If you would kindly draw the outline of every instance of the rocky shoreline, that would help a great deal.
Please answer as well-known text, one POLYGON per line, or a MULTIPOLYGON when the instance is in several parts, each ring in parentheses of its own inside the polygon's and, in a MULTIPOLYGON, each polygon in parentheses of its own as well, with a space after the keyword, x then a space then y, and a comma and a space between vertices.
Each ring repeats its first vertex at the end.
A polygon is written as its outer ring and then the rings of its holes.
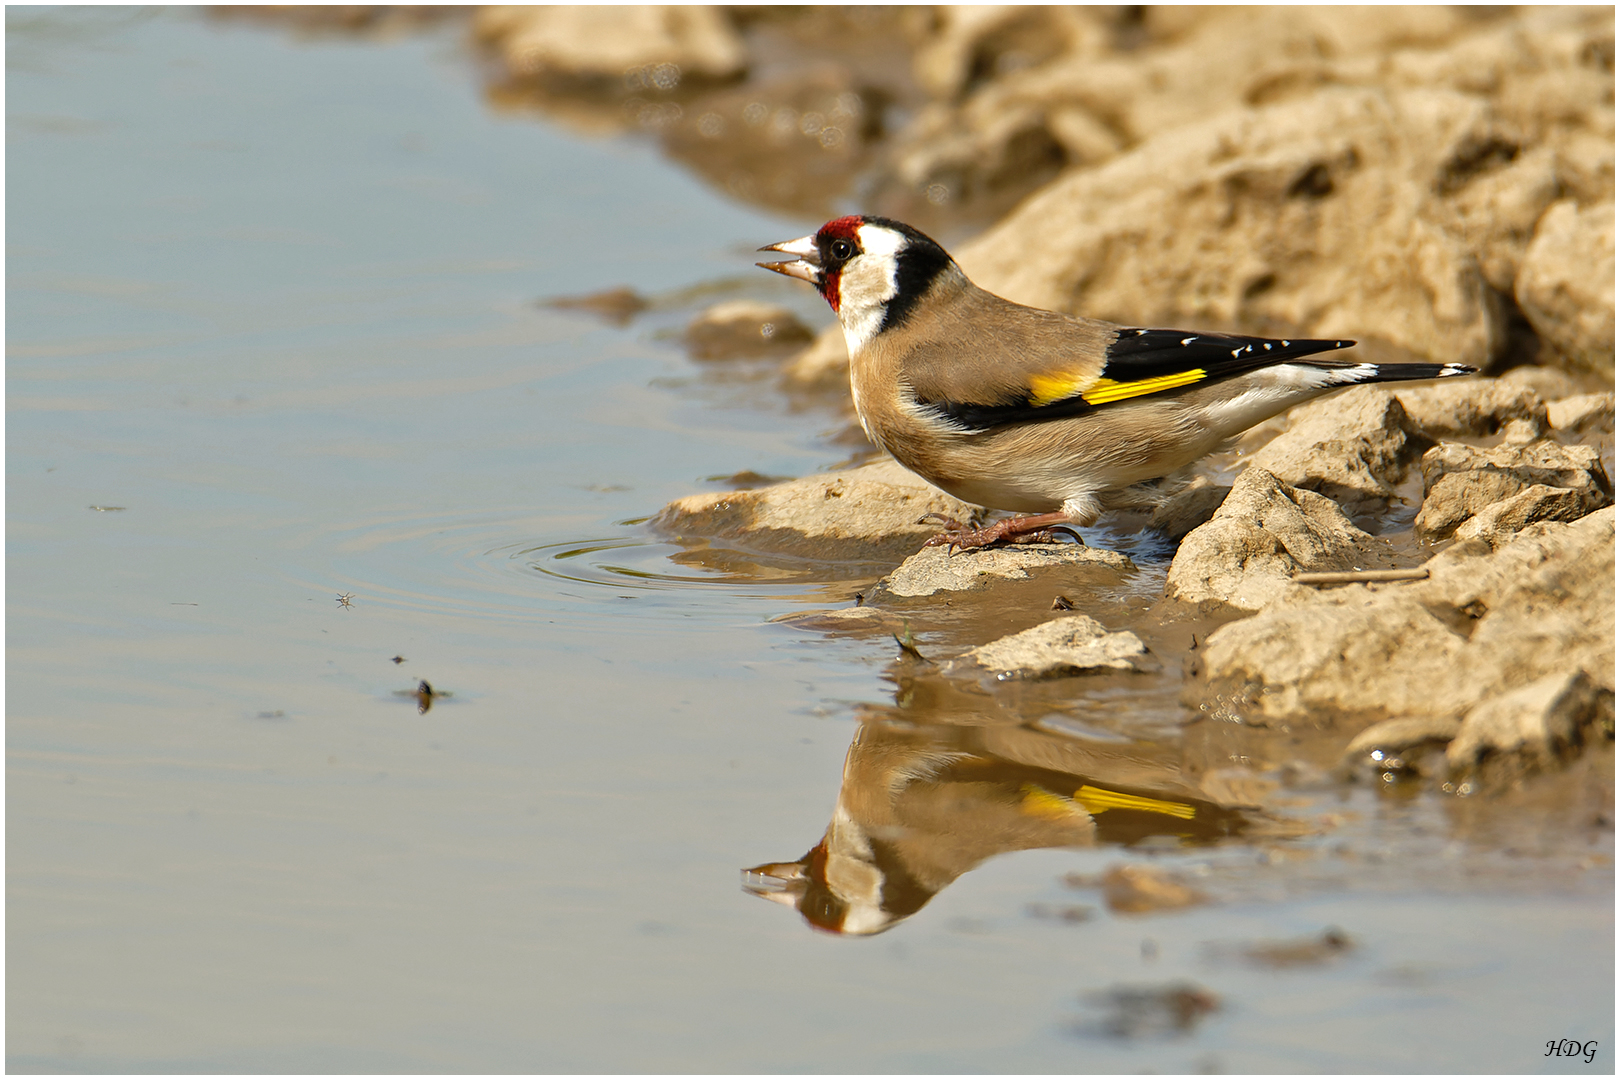
MULTIPOLYGON (((1365 359, 1472 363, 1484 376, 1430 385, 1352 388, 1251 431, 1226 471, 1210 463, 1142 494, 1143 528, 1173 547, 1158 600, 1132 618, 1094 598, 1145 572, 1130 556, 1101 547, 1035 546, 953 554, 927 547, 923 515, 983 515, 884 460, 779 484, 678 499, 650 522, 660 536, 811 562, 893 567, 850 606, 792 616, 796 625, 836 632, 897 634, 945 680, 1072 680, 1078 696, 1096 672, 1180 680, 1180 700, 1197 715, 1273 731, 1303 724, 1334 734, 1347 766, 1468 791, 1508 786, 1614 739, 1614 425, 1613 14, 1607 7, 1296 9, 1153 8, 729 9, 480 9, 473 31, 492 59, 497 94, 577 125, 646 132, 734 196, 816 220, 861 191, 861 209, 904 218, 932 231, 982 230, 954 250, 974 281, 1019 302, 1132 323, 1360 339, 1365 359), (1003 636, 975 641, 953 599, 989 612, 1035 581, 1057 600, 1003 636), (1184 622, 1207 635, 1183 655, 1155 655, 1144 626, 1184 622)), ((695 319, 686 337, 695 359, 780 355, 783 393, 847 392, 846 357, 836 324, 814 336, 787 311, 731 302, 695 319)))

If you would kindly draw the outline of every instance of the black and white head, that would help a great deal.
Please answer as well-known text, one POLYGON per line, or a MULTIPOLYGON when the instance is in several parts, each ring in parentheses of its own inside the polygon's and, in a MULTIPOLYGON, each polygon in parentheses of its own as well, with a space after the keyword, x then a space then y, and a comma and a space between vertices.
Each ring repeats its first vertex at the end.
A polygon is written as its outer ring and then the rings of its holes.
POLYGON ((904 324, 941 275, 961 273, 947 252, 927 235, 904 223, 875 216, 847 216, 827 222, 813 235, 759 249, 797 256, 794 260, 757 264, 767 269, 805 280, 814 285, 841 320, 852 353, 884 332, 904 324))

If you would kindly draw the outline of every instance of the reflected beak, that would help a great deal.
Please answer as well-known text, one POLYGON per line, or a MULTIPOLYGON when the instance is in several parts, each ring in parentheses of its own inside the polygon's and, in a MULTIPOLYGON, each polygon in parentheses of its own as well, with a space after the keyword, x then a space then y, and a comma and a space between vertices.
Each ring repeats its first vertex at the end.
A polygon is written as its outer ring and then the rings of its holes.
POLYGON ((804 876, 804 866, 799 863, 774 863, 748 869, 742 872, 744 891, 759 897, 794 908, 800 896, 804 893, 807 883, 804 876))
POLYGON ((797 257, 788 261, 756 263, 760 267, 789 276, 798 278, 819 286, 821 282, 821 271, 814 235, 762 247, 758 250, 784 253, 797 257))

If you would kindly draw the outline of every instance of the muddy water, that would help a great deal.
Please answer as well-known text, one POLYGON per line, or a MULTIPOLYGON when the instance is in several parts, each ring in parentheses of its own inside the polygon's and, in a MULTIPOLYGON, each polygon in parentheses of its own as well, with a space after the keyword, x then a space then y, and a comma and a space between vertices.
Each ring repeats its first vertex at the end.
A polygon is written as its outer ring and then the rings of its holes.
MULTIPOLYGON (((725 200, 639 143, 581 138, 488 110, 454 31, 390 42, 302 41, 171 12, 8 9, 7 582, 7 1066, 14 1071, 1021 1071, 1256 1070, 1613 1071, 1612 834, 1517 807, 1506 814, 1328 779, 1329 749, 1299 734, 1289 817, 1233 825, 1177 788, 1182 769, 1279 754, 1178 702, 1175 677, 1102 679, 1083 690, 945 685, 878 636, 839 636, 769 620, 846 601, 882 568, 807 566, 685 551, 633 523, 716 475, 804 475, 846 458, 835 413, 781 399, 764 366, 699 367, 672 336, 708 296, 759 295, 823 320, 810 298, 749 269, 748 250, 805 229, 725 200), (794 861, 821 838, 837 806, 851 817, 901 815, 880 869, 910 897, 880 936, 831 936, 740 887, 741 868, 794 861), (1216 902, 1158 916, 1111 910, 1096 878, 1127 860, 1172 871, 1216 902), (533 301, 623 284, 656 299, 654 310, 622 329, 533 301), (881 806, 884 756, 945 763, 905 806, 881 806), (1595 1059, 1544 1057, 1548 1039, 1598 1040, 1595 1059), (1013 805, 1044 807, 1015 838, 995 832, 1013 805), (1075 800, 1097 812, 1095 836, 1073 831, 1075 800)), ((1079 607, 1115 625, 1148 608, 1162 583, 1164 553, 1142 540, 1136 579, 1069 588, 1079 607)), ((935 620, 922 652, 1039 621, 1034 592, 1009 608, 935 620)))

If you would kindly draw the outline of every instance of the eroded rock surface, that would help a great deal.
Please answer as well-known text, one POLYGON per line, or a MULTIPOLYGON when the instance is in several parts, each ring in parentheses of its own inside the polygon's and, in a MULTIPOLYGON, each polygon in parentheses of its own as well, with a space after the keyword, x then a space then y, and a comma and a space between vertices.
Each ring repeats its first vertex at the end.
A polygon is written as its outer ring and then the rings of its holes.
POLYGON ((1359 386, 1297 407, 1288 414, 1288 428, 1250 457, 1251 467, 1267 470, 1285 484, 1317 492, 1337 502, 1351 515, 1381 508, 1395 494, 1394 489, 1427 444, 1414 427, 1396 394, 1383 386, 1359 386))
POLYGON ((665 535, 717 538, 762 551, 830 561, 901 561, 939 531, 938 525, 918 525, 918 519, 932 512, 965 519, 976 509, 933 487, 891 459, 843 472, 823 474, 752 490, 690 495, 669 504, 648 524, 665 535))
POLYGON ((999 580, 1022 580, 1060 570, 1087 570, 1097 572, 1111 580, 1137 571, 1129 556, 1108 549, 1068 543, 1026 544, 951 553, 944 546, 924 547, 874 587, 868 599, 880 605, 885 599, 926 597, 937 593, 981 589, 999 580))
POLYGON ((1581 670, 1599 687, 1614 690, 1614 511, 1611 507, 1571 523, 1534 524, 1496 551, 1479 542, 1457 544, 1429 561, 1429 580, 1387 585, 1359 584, 1318 592, 1295 586, 1256 616, 1223 626, 1209 637, 1202 656, 1207 679, 1237 688, 1247 717, 1260 724, 1334 715, 1463 715, 1475 705, 1560 671, 1581 670))
POLYGON ((1614 369, 1615 308, 1614 303, 1615 231, 1613 201, 1581 209, 1572 201, 1562 201, 1543 214, 1514 283, 1514 296, 1541 338, 1560 357, 1573 366, 1612 376, 1614 369))
POLYGON ((998 678, 1044 679, 1103 671, 1158 671, 1159 664, 1136 635, 1128 631, 1110 632, 1096 620, 1080 614, 1055 618, 1027 630, 997 640, 970 650, 952 663, 948 671, 959 672, 971 665, 996 674, 998 678))
MULTIPOLYGON (((1413 526, 1421 538, 1433 540, 1450 536, 1464 521, 1537 486, 1573 491, 1579 516, 1612 502, 1612 487, 1595 448, 1580 444, 1568 445, 1540 439, 1524 445, 1504 444, 1488 449, 1450 443, 1439 445, 1424 455, 1422 469, 1426 495, 1413 526)), ((1511 521, 1516 514, 1526 521, 1535 520, 1533 504, 1523 503, 1496 511, 1496 520, 1511 521)), ((1571 521, 1553 509, 1556 500, 1541 499, 1549 516, 1571 521)))
POLYGON ((742 40, 720 10, 711 6, 634 5, 619 7, 567 6, 485 6, 475 16, 474 33, 495 46, 514 76, 539 77, 556 74, 572 79, 618 84, 630 73, 644 72, 651 88, 661 79, 674 86, 683 78, 729 79, 742 73, 748 63, 742 40))
POLYGON ((1165 589, 1165 596, 1190 603, 1217 602, 1247 610, 1259 610, 1287 590, 1293 575, 1300 570, 1343 570, 1370 565, 1380 554, 1375 539, 1353 525, 1333 501, 1314 492, 1289 486, 1262 468, 1252 466, 1237 477, 1230 493, 1210 521, 1185 536, 1171 565, 1165 589))

